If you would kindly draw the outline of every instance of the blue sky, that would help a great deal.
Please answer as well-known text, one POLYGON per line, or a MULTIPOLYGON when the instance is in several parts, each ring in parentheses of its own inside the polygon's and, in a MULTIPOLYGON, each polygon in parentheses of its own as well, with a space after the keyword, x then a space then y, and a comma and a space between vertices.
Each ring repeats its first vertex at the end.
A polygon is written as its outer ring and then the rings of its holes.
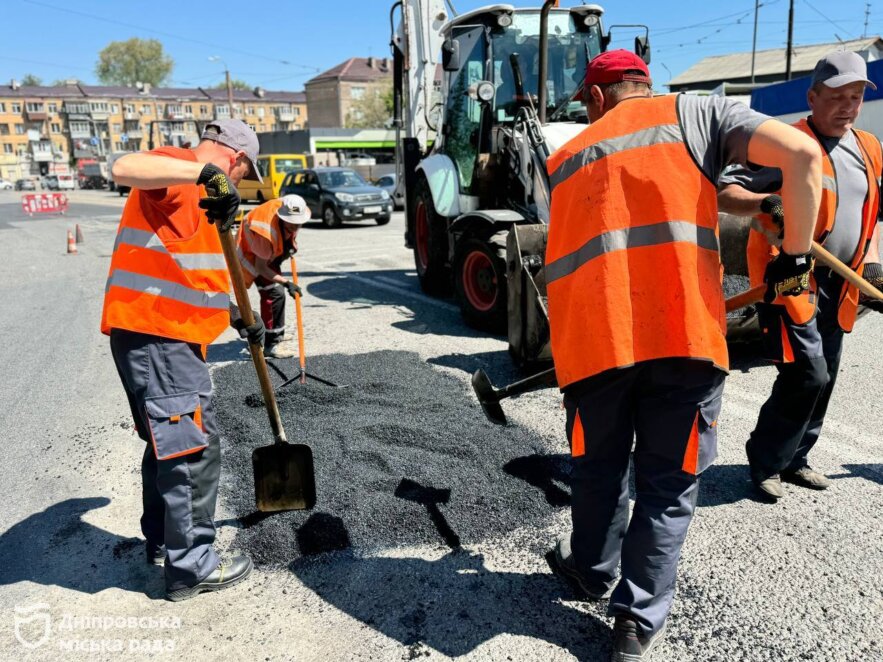
MULTIPOLYGON (((171 84, 177 86, 210 86, 223 80, 223 66, 207 58, 217 54, 225 60, 233 77, 270 89, 300 90, 311 76, 352 56, 386 56, 389 52, 388 0, 285 0, 273 2, 158 0, 4 0, 0 3, 0 82, 32 72, 48 83, 58 78, 76 77, 87 83, 98 83, 93 70, 99 51, 110 41, 139 37, 159 39, 176 62, 171 84)), ((652 73, 658 87, 705 56, 751 50, 755 1, 751 0, 711 1, 710 0, 599 2, 606 9, 605 23, 644 23, 650 26, 653 51, 652 73)), ((864 29, 866 0, 841 0, 835 3, 820 0, 795 0, 795 44, 803 44, 861 37, 864 29)), ((761 4, 758 31, 758 50, 785 46, 789 0, 764 0, 761 4)), ((868 35, 883 33, 883 0, 872 1, 868 35)), ((614 46, 631 47, 635 31, 614 30, 614 46)), ((452 0, 460 13, 490 3, 482 0, 452 0)), ((540 6, 542 0, 509 0, 515 6, 540 6)), ((572 6, 578 2, 563 0, 561 6, 572 6)))

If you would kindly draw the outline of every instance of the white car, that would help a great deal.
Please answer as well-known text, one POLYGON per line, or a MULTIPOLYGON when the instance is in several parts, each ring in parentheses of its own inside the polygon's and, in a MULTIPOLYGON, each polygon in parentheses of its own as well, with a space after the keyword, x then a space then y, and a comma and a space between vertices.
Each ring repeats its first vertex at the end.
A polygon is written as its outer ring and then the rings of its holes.
POLYGON ((57 177, 57 186, 58 190, 75 190, 75 180, 73 176, 69 174, 58 174, 57 177))
POLYGON ((12 190, 14 187, 13 183, 7 180, 1 179, 0 180, 0 190, 12 190))

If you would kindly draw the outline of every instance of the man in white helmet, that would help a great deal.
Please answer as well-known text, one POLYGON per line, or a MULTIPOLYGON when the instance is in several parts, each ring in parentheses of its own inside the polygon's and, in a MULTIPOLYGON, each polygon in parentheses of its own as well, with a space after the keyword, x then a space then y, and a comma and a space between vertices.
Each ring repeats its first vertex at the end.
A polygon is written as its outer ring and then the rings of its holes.
POLYGON ((266 327, 265 346, 265 355, 274 358, 293 357, 296 352, 290 344, 284 344, 285 297, 286 293, 293 297, 302 293, 297 284, 281 275, 282 263, 297 252, 297 236, 301 226, 311 218, 311 212, 302 197, 292 194, 279 199, 270 200, 251 211, 244 219, 238 237, 237 253, 243 268, 247 287, 255 283, 260 294, 260 315, 266 327))

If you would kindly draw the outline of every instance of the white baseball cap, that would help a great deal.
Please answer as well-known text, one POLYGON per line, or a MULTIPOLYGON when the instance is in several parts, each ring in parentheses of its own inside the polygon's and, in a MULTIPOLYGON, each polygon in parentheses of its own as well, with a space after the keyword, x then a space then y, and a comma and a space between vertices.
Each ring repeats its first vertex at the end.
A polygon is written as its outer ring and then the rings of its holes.
POLYGON ((299 195, 292 194, 284 196, 281 200, 282 203, 276 213, 283 222, 299 225, 304 224, 310 220, 311 216, 310 210, 303 198, 299 195))

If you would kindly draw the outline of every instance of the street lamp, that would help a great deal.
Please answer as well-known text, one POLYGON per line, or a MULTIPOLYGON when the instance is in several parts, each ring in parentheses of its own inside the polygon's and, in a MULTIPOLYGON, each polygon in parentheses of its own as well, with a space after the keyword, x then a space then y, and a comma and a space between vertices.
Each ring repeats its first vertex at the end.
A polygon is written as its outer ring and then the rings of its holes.
POLYGON ((208 57, 208 60, 212 62, 221 62, 225 69, 226 85, 228 101, 230 112, 230 117, 235 118, 233 99, 233 94, 229 68, 224 60, 220 56, 214 55, 208 57))

